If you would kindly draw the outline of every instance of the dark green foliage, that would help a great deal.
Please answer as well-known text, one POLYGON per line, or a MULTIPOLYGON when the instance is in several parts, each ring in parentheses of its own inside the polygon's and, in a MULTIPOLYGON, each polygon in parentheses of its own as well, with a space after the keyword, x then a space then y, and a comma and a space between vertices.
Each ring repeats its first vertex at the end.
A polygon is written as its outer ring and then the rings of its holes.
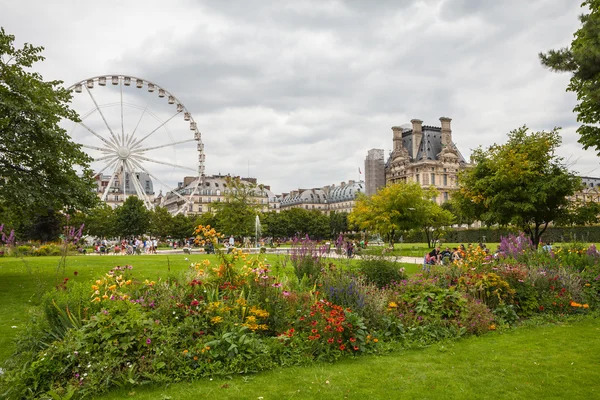
POLYGON ((568 197, 574 194, 581 186, 580 179, 568 170, 561 157, 556 156, 556 151, 561 141, 557 128, 549 132, 530 132, 526 126, 509 132, 507 143, 500 145, 495 144, 486 149, 479 148, 474 151, 471 158, 475 165, 461 172, 459 176, 460 189, 454 196, 458 205, 465 208, 479 219, 489 225, 498 224, 502 226, 514 225, 528 234, 533 244, 537 246, 542 235, 550 223, 569 209, 570 203, 568 197))
POLYGON ((143 201, 134 196, 129 196, 123 204, 123 205, 115 209, 115 232, 118 236, 125 237, 139 236, 147 233, 150 226, 150 213, 146 208, 143 201))
MULTIPOLYGON (((335 217, 331 217, 324 214, 318 210, 308 210, 300 208, 293 208, 279 212, 281 213, 272 212, 264 214, 261 223, 263 227, 263 236, 270 236, 276 238, 291 238, 297 236, 303 237, 307 235, 311 238, 317 240, 329 238, 332 224, 330 218, 339 219, 343 219, 343 214, 338 215, 334 213, 335 217)), ((343 228, 343 222, 338 221, 334 224, 337 230, 343 228)))
POLYGON ((567 90, 577 94, 578 102, 573 111, 577 113, 577 121, 583 124, 577 130, 580 136, 579 142, 583 145, 585 149, 594 148, 600 155, 600 129, 598 125, 600 118, 600 0, 584 0, 581 5, 588 12, 580 16, 581 28, 574 34, 574 38, 569 47, 556 50, 551 50, 546 53, 539 53, 541 64, 557 72, 568 72, 572 74, 567 90))
POLYGON ((389 285, 394 282, 398 282, 407 278, 403 268, 400 267, 398 263, 382 256, 368 255, 361 256, 359 263, 359 271, 366 277, 367 281, 372 283, 381 288, 389 285))
POLYGON ((92 172, 88 167, 90 159, 59 125, 61 119, 77 121, 79 116, 67 107, 72 95, 63 87, 61 81, 43 81, 41 75, 30 71, 34 63, 45 60, 41 53, 43 48, 26 44, 20 50, 14 47, 15 37, 6 33, 4 28, 0 28, 0 112, 0 216, 3 222, 18 225, 19 221, 26 220, 37 214, 44 215, 48 209, 73 211, 87 209, 95 204, 98 200, 93 188, 92 172), (78 176, 77 169, 83 170, 83 178, 78 176))

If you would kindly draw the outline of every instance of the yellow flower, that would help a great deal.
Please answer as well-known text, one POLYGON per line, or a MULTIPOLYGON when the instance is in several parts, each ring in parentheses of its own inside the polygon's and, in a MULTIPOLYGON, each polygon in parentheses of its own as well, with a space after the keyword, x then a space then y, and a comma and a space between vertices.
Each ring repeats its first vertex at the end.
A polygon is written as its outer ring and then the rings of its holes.
POLYGON ((125 283, 126 285, 130 285, 132 282, 132 280, 127 280, 125 283))
POLYGON ((495 324, 492 324, 489 326, 489 330, 496 330, 496 328, 495 324))
POLYGON ((388 305, 389 308, 396 308, 398 307, 397 303, 393 302, 390 302, 388 305))
POLYGON ((188 352, 188 351, 186 348, 184 351, 183 349, 183 353, 185 356, 188 352))
POLYGON ((94 291, 99 290, 99 286, 95 285, 92 285, 92 288, 94 291))
POLYGON ((104 294, 102 297, 102 299, 108 299, 108 295, 104 294))
POLYGON ((110 286, 109 287, 108 289, 112 291, 114 291, 116 289, 117 285, 114 284, 110 286))
POLYGON ((374 343, 377 343, 378 341, 377 337, 376 339, 375 337, 373 340, 374 343))
POLYGON ((96 297, 91 301, 94 302, 99 302, 101 301, 100 297, 96 297))
POLYGON ((210 319, 211 323, 216 324, 221 323, 223 320, 224 319, 220 316, 216 316, 210 319))

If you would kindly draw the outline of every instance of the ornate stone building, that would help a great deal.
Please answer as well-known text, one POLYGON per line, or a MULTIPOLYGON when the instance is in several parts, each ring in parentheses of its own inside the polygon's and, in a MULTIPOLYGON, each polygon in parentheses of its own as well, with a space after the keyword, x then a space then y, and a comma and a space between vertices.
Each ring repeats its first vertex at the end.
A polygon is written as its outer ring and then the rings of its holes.
POLYGON ((170 213, 174 214, 181 212, 187 215, 200 215, 206 212, 212 212, 212 204, 227 201, 227 193, 234 188, 228 187, 228 178, 239 179, 241 185, 252 185, 252 189, 253 196, 249 199, 256 204, 261 212, 266 212, 279 207, 276 195, 270 191, 270 186, 264 185, 258 185, 255 178, 232 177, 228 175, 214 175, 212 176, 205 176, 203 182, 198 182, 198 177, 185 177, 176 190, 177 194, 170 192, 164 194, 160 194, 155 200, 156 205, 163 205, 170 213))
MULTIPOLYGON (((451 119, 446 117, 440 117, 441 127, 423 125, 423 121, 416 119, 411 120, 412 126, 400 127, 396 126, 392 127, 393 135, 393 149, 385 164, 384 173, 386 184, 405 182, 418 182, 424 187, 434 186, 438 190, 439 194, 436 200, 440 204, 448 200, 452 192, 458 189, 457 175, 460 170, 469 166, 457 148, 452 140, 451 119)), ((372 171, 366 170, 367 180, 372 175, 372 171)))
POLYGON ((318 210, 326 214, 333 212, 351 212, 354 207, 357 195, 361 192, 365 193, 365 183, 362 181, 355 181, 351 180, 347 182, 341 182, 340 186, 331 185, 320 188, 294 190, 289 193, 283 193, 280 198, 279 208, 282 210, 293 208, 303 208, 307 210, 318 210))

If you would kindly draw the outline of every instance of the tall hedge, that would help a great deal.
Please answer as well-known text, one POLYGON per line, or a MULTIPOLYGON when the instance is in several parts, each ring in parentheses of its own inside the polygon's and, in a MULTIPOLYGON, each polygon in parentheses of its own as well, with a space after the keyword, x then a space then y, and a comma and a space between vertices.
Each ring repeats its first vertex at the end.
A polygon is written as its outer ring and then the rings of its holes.
MULTIPOLYGON (((498 228, 475 228, 471 229, 457 229, 449 231, 442 236, 442 241, 450 243, 478 243, 483 241, 488 242, 500 242, 500 236, 507 236, 511 233, 517 233, 516 229, 498 228)), ((595 243, 600 242, 600 226, 577 226, 575 227, 549 227, 544 233, 541 238, 543 242, 564 242, 579 241, 591 243, 595 243)), ((407 243, 422 243, 427 241, 424 232, 418 231, 403 236, 403 241, 407 243)))

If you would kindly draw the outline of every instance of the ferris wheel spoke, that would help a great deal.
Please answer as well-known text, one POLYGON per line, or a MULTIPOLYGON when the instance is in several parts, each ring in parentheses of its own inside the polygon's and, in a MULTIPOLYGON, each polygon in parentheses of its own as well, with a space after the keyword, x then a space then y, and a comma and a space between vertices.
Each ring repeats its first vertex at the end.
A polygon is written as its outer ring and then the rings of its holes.
POLYGON ((120 101, 121 121, 121 144, 125 143, 124 123, 124 119, 123 98, 123 80, 119 78, 120 96, 120 101))
POLYGON ((197 170, 193 168, 188 167, 175 164, 161 161, 155 160, 145 157, 139 155, 135 155, 131 157, 141 160, 155 163, 174 167, 179 168, 185 170, 189 170, 195 172, 197 172, 197 170))
POLYGON ((106 166, 96 173, 96 176, 100 175, 107 169, 108 169, 118 161, 118 159, 116 159, 108 163, 107 164, 106 166))
POLYGON ((117 174, 118 166, 116 166, 112 173, 108 183, 104 192, 101 199, 102 201, 106 201, 106 199, 108 196, 108 194, 117 174))
POLYGON ((187 143, 196 141, 196 139, 188 139, 186 140, 185 140, 174 142, 169 143, 157 146, 144 148, 137 148, 131 151, 134 153, 141 153, 152 150, 173 146, 179 144, 187 143))
POLYGON ((139 140, 133 142, 131 146, 134 149, 140 146, 143 141, 145 140, 165 125, 176 116, 180 114, 180 110, 173 115, 169 118, 161 123, 161 124, 148 134, 139 140))
MULTIPOLYGON (((164 186, 168 187, 170 186, 166 184, 161 180, 149 171, 143 167, 140 163, 134 160, 131 160, 133 164, 134 164, 144 172, 164 186)), ((187 199, 176 191, 177 190, 172 190, 169 192, 173 193, 185 201, 187 201, 187 199)))
POLYGON ((199 177, 196 181, 196 185, 195 183, 194 188, 183 206, 178 209, 174 215, 178 215, 183 210, 185 215, 186 213, 187 208, 186 206, 191 203, 193 204, 193 197, 196 193, 198 189, 199 185, 200 187, 204 180, 204 177, 199 177))
POLYGON ((142 120, 148 109, 149 101, 148 103, 144 109, 143 110, 133 131, 127 136, 126 145, 129 146, 130 146, 134 138, 136 132, 142 120))
POLYGON ((92 150, 96 150, 100 151, 104 153, 108 153, 109 152, 114 153, 114 151, 115 150, 104 147, 104 148, 101 147, 84 144, 81 144, 82 147, 92 150))
POLYGON ((115 154, 112 154, 108 155, 96 158, 93 159, 94 162, 98 162, 102 161, 111 160, 111 159, 114 161, 118 160, 118 156, 114 155, 115 154))
POLYGON ((104 122, 109 131, 114 142, 115 144, 119 143, 115 135, 109 125, 105 117, 95 99, 93 95, 87 86, 85 86, 87 92, 92 100, 104 122))
POLYGON ((116 150, 117 148, 114 143, 112 143, 105 138, 104 137, 93 130, 85 124, 82 122, 78 122, 78 124, 82 126, 95 136, 105 143, 108 146, 116 150))
POLYGON ((130 180, 132 183, 139 198, 143 199, 148 209, 152 209, 152 203, 143 189, 141 185, 136 176, 131 160, 123 160, 124 164, 129 171, 130 175, 130 180))

